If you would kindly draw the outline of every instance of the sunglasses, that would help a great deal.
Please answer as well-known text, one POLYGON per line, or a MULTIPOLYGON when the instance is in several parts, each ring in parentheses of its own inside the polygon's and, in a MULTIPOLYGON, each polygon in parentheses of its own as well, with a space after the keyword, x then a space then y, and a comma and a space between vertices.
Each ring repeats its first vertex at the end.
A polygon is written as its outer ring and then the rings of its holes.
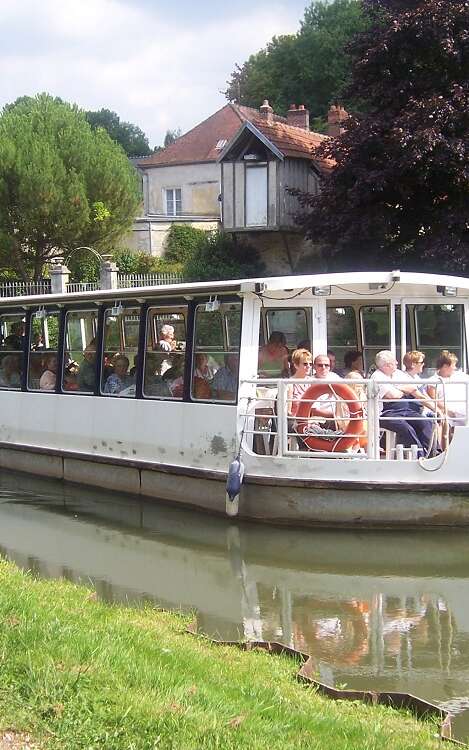
POLYGON ((312 367, 312 363, 310 362, 301 362, 300 364, 304 366, 312 367))
POLYGON ((326 368, 330 368, 330 364, 325 364, 319 363, 314 366, 317 368, 322 367, 326 368))

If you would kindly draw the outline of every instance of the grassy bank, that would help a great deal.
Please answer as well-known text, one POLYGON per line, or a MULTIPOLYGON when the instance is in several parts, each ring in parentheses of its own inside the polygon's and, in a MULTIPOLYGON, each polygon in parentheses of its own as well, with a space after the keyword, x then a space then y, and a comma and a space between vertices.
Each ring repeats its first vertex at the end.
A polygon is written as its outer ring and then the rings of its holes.
POLYGON ((269 750, 299 748, 337 750, 382 748, 401 750, 438 748, 434 725, 419 723, 408 716, 382 707, 371 708, 361 704, 329 701, 294 680, 298 665, 286 657, 273 657, 263 652, 243 653, 234 648, 215 646, 184 633, 187 623, 183 618, 150 609, 127 609, 100 603, 90 591, 64 582, 36 581, 7 562, 0 561, 0 736, 5 730, 27 731, 39 748, 129 750, 230 748, 269 750))

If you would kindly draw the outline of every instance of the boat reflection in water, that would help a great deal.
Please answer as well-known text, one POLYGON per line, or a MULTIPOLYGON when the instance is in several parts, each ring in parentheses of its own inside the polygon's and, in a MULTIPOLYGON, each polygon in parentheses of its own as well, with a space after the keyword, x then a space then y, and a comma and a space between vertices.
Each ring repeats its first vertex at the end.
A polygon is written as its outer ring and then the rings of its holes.
MULTIPOLYGON (((465 530, 410 532, 305 531, 250 525, 233 525, 219 519, 128 497, 23 476, 3 475, 0 480, 0 550, 4 556, 42 576, 59 577, 93 585, 100 596, 109 601, 150 601, 167 608, 194 612, 201 632, 224 639, 254 639, 277 640, 310 654, 316 659, 318 679, 333 685, 409 692, 427 699, 441 701, 459 711, 469 705, 469 536, 465 530)), ((469 734, 469 723, 462 714, 459 720, 459 733, 469 734)))

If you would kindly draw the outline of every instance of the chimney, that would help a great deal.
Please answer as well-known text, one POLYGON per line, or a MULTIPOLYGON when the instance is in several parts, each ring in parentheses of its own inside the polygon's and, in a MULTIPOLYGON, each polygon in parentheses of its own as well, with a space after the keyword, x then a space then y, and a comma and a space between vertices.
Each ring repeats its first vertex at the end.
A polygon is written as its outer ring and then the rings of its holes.
POLYGON ((265 119, 268 124, 273 124, 273 108, 269 104, 267 98, 263 103, 259 110, 262 118, 265 119))
POLYGON ((328 112, 328 135, 331 137, 336 137, 343 133, 344 129, 343 124, 348 117, 348 112, 340 105, 331 105, 331 106, 328 112))
POLYGON ((297 108, 295 104, 291 104, 289 110, 287 114, 287 121, 289 125, 300 128, 304 130, 309 131, 309 112, 302 103, 297 108))

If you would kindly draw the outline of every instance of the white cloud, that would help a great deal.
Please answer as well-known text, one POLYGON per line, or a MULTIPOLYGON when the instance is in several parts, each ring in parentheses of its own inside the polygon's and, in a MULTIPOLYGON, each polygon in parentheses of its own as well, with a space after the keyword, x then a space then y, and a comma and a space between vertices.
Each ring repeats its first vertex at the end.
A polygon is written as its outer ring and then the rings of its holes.
POLYGON ((4 104, 22 95, 46 91, 88 109, 108 108, 116 111, 121 118, 137 124, 147 133, 151 144, 160 144, 167 128, 181 127, 185 132, 225 103, 222 91, 236 61, 242 63, 249 55, 265 45, 274 34, 291 33, 298 27, 299 7, 291 3, 258 4, 237 13, 236 6, 226 9, 224 17, 211 17, 203 22, 182 21, 137 2, 110 0, 22 0, 1 0, 0 5, 0 26, 8 32, 0 50, 0 103, 4 104))

